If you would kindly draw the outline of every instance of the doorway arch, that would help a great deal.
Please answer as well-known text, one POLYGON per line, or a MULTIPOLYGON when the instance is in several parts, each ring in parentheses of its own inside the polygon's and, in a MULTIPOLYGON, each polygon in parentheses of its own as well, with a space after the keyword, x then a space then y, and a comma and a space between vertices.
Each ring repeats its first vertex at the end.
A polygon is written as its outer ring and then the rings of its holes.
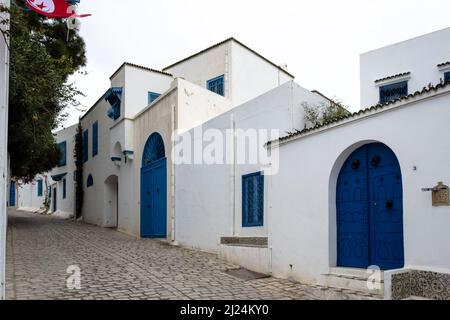
POLYGON ((368 143, 353 151, 342 166, 338 177, 336 189, 337 256, 337 265, 341 267, 366 268, 375 265, 384 270, 396 269, 404 267, 403 210, 403 192, 401 171, 398 159, 392 150, 382 143, 368 143))
POLYGON ((104 181, 105 187, 105 207, 104 205, 105 211, 105 227, 110 228, 118 228, 119 224, 119 202, 118 175, 111 175, 104 181))
POLYGON ((145 145, 143 152, 141 170, 141 237, 154 238, 167 238, 167 163, 163 138, 160 134, 155 132, 148 139, 145 145))

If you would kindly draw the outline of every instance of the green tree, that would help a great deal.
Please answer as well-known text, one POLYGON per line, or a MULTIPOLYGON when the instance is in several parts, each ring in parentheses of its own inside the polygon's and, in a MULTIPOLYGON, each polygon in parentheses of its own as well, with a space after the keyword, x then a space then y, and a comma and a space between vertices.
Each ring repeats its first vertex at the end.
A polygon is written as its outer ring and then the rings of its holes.
POLYGON ((18 5, 11 9, 10 28, 10 71, 9 118, 9 139, 8 146, 11 159, 11 167, 12 175, 27 181, 32 180, 36 174, 48 171, 57 165, 60 157, 60 152, 52 132, 67 116, 65 109, 70 106, 77 106, 77 96, 81 94, 72 84, 68 83, 68 78, 86 64, 85 45, 77 30, 72 30, 67 39, 67 26, 63 20, 48 19, 33 12, 26 12, 23 1, 17 1, 18 5))
POLYGON ((305 128, 313 127, 339 119, 349 115, 348 107, 337 101, 333 101, 329 100, 331 101, 321 103, 316 105, 311 105, 305 102, 302 105, 304 109, 305 115, 304 117, 305 121, 305 128))

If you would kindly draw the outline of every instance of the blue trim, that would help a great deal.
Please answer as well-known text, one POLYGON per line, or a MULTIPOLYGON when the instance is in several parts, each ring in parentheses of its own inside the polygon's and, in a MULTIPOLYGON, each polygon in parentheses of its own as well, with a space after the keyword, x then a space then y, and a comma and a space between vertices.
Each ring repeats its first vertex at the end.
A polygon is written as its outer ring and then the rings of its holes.
POLYGON ((56 182, 58 182, 62 181, 62 179, 68 174, 66 173, 61 173, 63 174, 53 175, 52 176, 52 180, 56 182))
POLYGON ((262 172, 253 173, 242 176, 242 227, 260 227, 264 225, 264 176, 262 172))
POLYGON ((15 207, 16 205, 16 191, 15 187, 16 187, 15 181, 11 180, 10 185, 10 193, 9 206, 11 207, 15 207))
POLYGON ((403 81, 401 82, 395 83, 383 86, 380 87, 380 103, 386 103, 400 98, 408 95, 408 81, 403 81))
POLYGON ((161 96, 161 94, 153 92, 148 92, 148 102, 149 106, 151 104, 157 99, 161 96))
POLYGON ((58 165, 58 167, 61 167, 66 166, 67 162, 67 143, 68 142, 64 141, 60 143, 59 142, 58 146, 61 155, 60 158, 58 165))
POLYGON ((93 176, 90 174, 87 179, 87 188, 92 187, 94 184, 93 176))
POLYGON ((444 74, 444 81, 446 82, 450 81, 450 71, 446 72, 444 74))
POLYGON ((92 144, 92 155, 94 158, 97 154, 98 156, 98 138, 99 140, 98 133, 98 121, 96 121, 93 125, 92 144))
POLYGON ((225 93, 224 86, 224 75, 222 75, 215 78, 211 79, 207 81, 207 88, 208 90, 213 92, 222 96, 224 96, 224 91, 225 93))
POLYGON ((142 167, 149 165, 156 161, 160 159, 165 158, 165 151, 164 142, 162 137, 159 133, 155 132, 149 137, 145 145, 143 153, 142 162, 142 167))
POLYGON ((113 120, 117 120, 121 115, 121 102, 123 90, 123 88, 119 87, 114 87, 112 88, 111 88, 105 93, 104 98, 109 103, 111 107, 107 112, 107 116, 113 120))
POLYGON ((83 162, 87 162, 89 157, 89 152, 88 154, 89 146, 88 148, 89 138, 89 133, 87 129, 83 132, 83 162))
POLYGON ((42 197, 43 195, 43 180, 41 179, 40 178, 37 182, 38 185, 37 190, 37 195, 38 197, 42 197))
POLYGON ((62 181, 63 185, 63 199, 66 199, 66 190, 67 192, 66 188, 67 188, 66 184, 66 180, 65 177, 62 181))

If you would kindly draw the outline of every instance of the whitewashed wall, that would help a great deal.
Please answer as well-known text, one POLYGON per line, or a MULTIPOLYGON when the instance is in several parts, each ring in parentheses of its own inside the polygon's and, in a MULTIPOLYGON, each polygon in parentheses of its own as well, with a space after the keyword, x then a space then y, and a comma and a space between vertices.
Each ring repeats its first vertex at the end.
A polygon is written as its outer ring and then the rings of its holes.
MULTIPOLYGON (((51 176, 55 176, 61 174, 67 174, 64 178, 66 181, 66 199, 63 198, 63 181, 55 182, 53 184, 57 189, 57 209, 56 214, 62 217, 69 217, 74 215, 75 211, 75 180, 74 173, 76 169, 74 156, 75 140, 78 125, 74 125, 56 132, 56 143, 66 142, 66 165, 61 167, 56 167, 51 172, 51 176)), ((90 144, 92 144, 92 135, 91 137, 90 144)), ((53 209, 53 201, 51 207, 53 209)))
POLYGON ((286 278, 291 278, 307 283, 320 282, 323 274, 329 273, 329 267, 336 266, 336 224, 335 193, 338 174, 342 165, 351 152, 367 142, 382 142, 392 149, 399 159, 403 178, 405 268, 412 268, 450 271, 450 234, 448 230, 450 223, 450 207, 432 207, 431 193, 420 191, 425 187, 434 187, 439 180, 450 185, 450 172, 447 167, 450 162, 450 128, 448 124, 450 120, 450 93, 448 88, 435 97, 405 104, 404 106, 329 129, 320 133, 316 133, 288 143, 279 147, 281 166, 279 174, 271 178, 270 207, 270 221, 273 251, 272 258, 274 275, 286 278))
POLYGON ((408 84, 410 93, 420 90, 430 83, 437 84, 443 76, 443 71, 436 66, 450 60, 450 28, 448 28, 421 36, 362 54, 360 58, 360 75, 361 107, 367 107, 379 103, 379 88, 373 81, 405 72, 411 72, 410 78, 408 84))
POLYGON ((148 92, 152 92, 162 94, 168 90, 173 79, 172 77, 155 72, 144 70, 133 66, 125 65, 125 85, 126 89, 124 92, 122 108, 123 108, 123 116, 128 118, 134 116, 141 111, 144 107, 148 105, 148 92))
POLYGON ((293 77, 284 71, 263 59, 237 42, 232 41, 232 53, 231 68, 232 72, 231 81, 231 97, 234 105, 240 105, 252 99, 289 81, 293 80, 293 77))
POLYGON ((181 77, 203 88, 207 88, 207 81, 219 76, 224 75, 224 96, 232 101, 232 106, 237 106, 258 96, 288 81, 293 80, 293 77, 284 71, 270 63, 234 40, 229 40, 213 48, 201 53, 174 66, 163 70, 170 73, 175 77, 181 77))
POLYGON ((106 193, 105 183, 110 176, 118 176, 118 169, 111 160, 110 151, 110 129, 114 122, 107 115, 107 111, 110 107, 109 103, 103 99, 98 102, 81 120, 83 131, 88 129, 89 133, 88 154, 88 161, 84 163, 83 172, 84 199, 82 212, 84 221, 101 226, 106 227, 114 226, 116 216, 108 208, 110 199, 106 193), (93 158, 92 148, 93 124, 98 120, 98 154, 93 158), (87 188, 87 180, 90 173, 93 177, 94 183, 92 187, 87 188))
MULTIPOLYGON (((6 210, 7 194, 8 186, 7 177, 9 177, 8 170, 7 135, 8 100, 9 76, 9 51, 3 37, 0 37, 0 300, 4 298, 5 286, 4 288, 5 276, 5 260, 6 238, 7 213, 6 210)), ((10 1, 8 0, 0 0, 0 5, 4 5, 9 7, 10 1)))
POLYGON ((16 197, 17 209, 25 211, 36 211, 40 210, 44 208, 45 194, 46 190, 46 186, 45 182, 48 177, 48 173, 43 175, 37 175, 34 181, 30 183, 25 184, 21 182, 18 183, 16 197), (43 191, 41 196, 38 195, 38 180, 42 180, 43 191))
MULTIPOLYGON (((175 204, 176 216, 176 240, 179 244, 198 248, 210 251, 217 251, 220 236, 268 236, 268 226, 266 216, 264 227, 242 228, 242 201, 241 180, 243 175, 260 171, 262 170, 262 164, 213 164, 183 164, 176 166, 175 204)), ((202 130, 217 129, 226 137, 226 130, 233 128, 245 130, 252 129, 279 129, 281 136, 294 128, 301 129, 304 125, 303 103, 317 104, 323 102, 323 98, 308 91, 291 81, 279 87, 268 92, 205 123, 201 126, 189 131, 193 144, 202 139, 196 135, 195 131, 202 130)), ((265 152, 264 145, 270 137, 258 140, 259 150, 265 152)), ((265 195, 269 192, 266 178, 265 195)), ((267 216, 267 200, 264 211, 267 216)))
POLYGON ((172 74, 176 78, 182 78, 200 87, 206 88, 207 84, 207 81, 216 77, 223 75, 225 76, 225 97, 231 98, 229 89, 230 73, 230 69, 229 65, 231 57, 231 46, 230 42, 226 42, 212 49, 206 51, 174 66, 163 70, 164 71, 172 74))
POLYGON ((157 132, 163 137, 167 159, 167 184, 168 188, 167 197, 167 228, 168 239, 172 239, 174 234, 173 229, 174 196, 173 187, 173 168, 171 159, 172 147, 172 134, 175 128, 182 130, 189 130, 199 121, 203 122, 231 108, 230 101, 203 88, 181 79, 176 79, 173 83, 170 90, 156 102, 136 116, 134 123, 134 160, 121 164, 119 179, 119 230, 136 236, 140 236, 140 176, 144 146, 151 134, 157 132))

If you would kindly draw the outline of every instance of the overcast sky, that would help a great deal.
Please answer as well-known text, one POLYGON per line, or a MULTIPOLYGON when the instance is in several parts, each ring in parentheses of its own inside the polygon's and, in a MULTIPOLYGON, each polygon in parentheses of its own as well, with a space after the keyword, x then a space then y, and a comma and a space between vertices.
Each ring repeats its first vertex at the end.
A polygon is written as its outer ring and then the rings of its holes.
MULTIPOLYGON (((93 17, 82 19, 81 32, 87 44, 87 76, 74 76, 77 85, 87 96, 81 100, 86 109, 92 106, 109 87, 109 76, 125 61, 159 69, 187 56, 232 36, 276 63, 287 63, 289 71, 296 76, 297 83, 310 90, 316 89, 331 97, 338 98, 355 110, 359 109, 359 55, 364 52, 450 26, 450 1, 446 0, 308 0, 226 0, 222 1, 202 0, 82 0, 78 13, 92 13, 93 17)), ((82 112, 71 109, 67 125, 75 123, 82 112)))

